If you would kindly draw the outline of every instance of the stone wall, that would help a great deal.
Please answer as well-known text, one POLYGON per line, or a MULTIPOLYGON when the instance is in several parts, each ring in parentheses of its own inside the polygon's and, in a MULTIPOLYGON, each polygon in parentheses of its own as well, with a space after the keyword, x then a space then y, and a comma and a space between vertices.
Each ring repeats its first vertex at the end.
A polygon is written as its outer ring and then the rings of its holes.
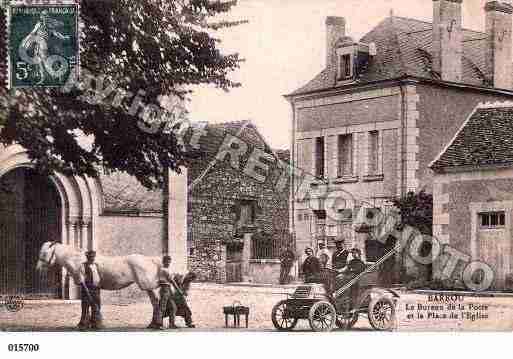
POLYGON ((239 137, 249 144, 247 153, 241 157, 238 166, 234 166, 229 156, 215 164, 189 194, 189 224, 188 236, 189 268, 197 272, 199 280, 222 282, 226 282, 226 243, 231 241, 238 240, 242 241, 240 230, 237 226, 238 212, 243 201, 254 203, 255 214, 254 223, 257 231, 264 231, 272 234, 272 241, 281 241, 280 232, 287 232, 289 217, 288 200, 289 192, 288 187, 277 189, 275 186, 283 172, 275 163, 269 163, 269 171, 256 171, 266 179, 261 182, 243 173, 249 156, 254 147, 269 152, 253 127, 248 127, 239 137))

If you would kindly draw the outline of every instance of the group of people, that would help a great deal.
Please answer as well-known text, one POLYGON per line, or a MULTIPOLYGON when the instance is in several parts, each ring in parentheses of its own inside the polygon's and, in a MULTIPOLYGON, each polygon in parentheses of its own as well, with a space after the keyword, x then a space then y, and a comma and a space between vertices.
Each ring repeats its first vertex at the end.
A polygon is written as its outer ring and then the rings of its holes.
POLYGON ((322 273, 324 269, 329 268, 337 272, 353 275, 356 275, 364 271, 366 267, 364 262, 361 259, 361 250, 358 248, 353 248, 350 250, 345 249, 345 242, 343 238, 338 238, 335 242, 336 248, 335 252, 330 256, 330 252, 325 248, 324 242, 319 244, 319 249, 316 256, 311 247, 307 247, 305 250, 306 257, 302 264, 302 272, 306 283, 318 283, 322 282, 322 273), (350 254, 352 259, 348 260, 350 256, 350 254))
MULTIPOLYGON (((159 300, 158 307, 154 310, 152 322, 147 328, 154 329, 163 329, 163 319, 169 316, 169 328, 176 328, 175 319, 176 315, 184 317, 186 326, 190 328, 195 328, 192 319, 192 312, 187 303, 186 299, 188 291, 190 287, 190 283, 196 279, 196 275, 191 272, 184 276, 177 274, 173 274, 170 269, 171 259, 170 255, 165 255, 158 273, 159 285, 159 300)), ((83 263, 80 269, 81 283, 81 319, 78 325, 79 329, 103 329, 101 310, 100 277, 98 267, 95 261, 96 256, 96 252, 91 250, 86 253, 86 262, 83 263)))

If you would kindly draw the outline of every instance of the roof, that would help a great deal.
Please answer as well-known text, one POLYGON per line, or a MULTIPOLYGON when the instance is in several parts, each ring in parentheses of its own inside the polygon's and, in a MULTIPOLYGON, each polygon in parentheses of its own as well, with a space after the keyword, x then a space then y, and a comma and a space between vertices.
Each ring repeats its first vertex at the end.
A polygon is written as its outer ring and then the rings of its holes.
MULTIPOLYGON (((201 181, 216 163, 216 157, 227 135, 235 136, 247 144, 249 153, 255 147, 271 154, 282 161, 288 162, 290 158, 290 152, 286 150, 272 150, 253 124, 248 121, 236 121, 217 124, 210 124, 205 128, 206 134, 199 139, 200 150, 196 152, 194 158, 188 159, 188 170, 189 182, 201 181)), ((104 196, 104 211, 114 213, 135 213, 162 212, 162 191, 149 191, 144 187, 133 177, 127 174, 117 172, 112 174, 102 174, 100 178, 102 184, 104 196)), ((191 133, 185 136, 184 142, 189 143, 191 133)))
POLYGON ((436 171, 442 171, 446 168, 452 167, 475 166, 513 166, 513 102, 507 102, 503 103, 481 104, 475 109, 456 134, 452 140, 430 165, 431 168, 436 171))
MULTIPOLYGON (((188 160, 188 168, 189 180, 195 183, 202 180, 204 176, 208 173, 217 162, 216 158, 223 143, 228 135, 234 136, 248 145, 247 156, 254 148, 258 148, 263 151, 282 161, 290 162, 290 154, 288 150, 273 150, 267 143, 254 124, 249 121, 235 121, 225 123, 215 124, 211 124, 206 127, 207 135, 201 137, 199 142, 200 150, 197 157, 188 160)), ((185 142, 187 143, 187 137, 185 142)))
POLYGON ((100 174, 100 180, 102 185, 104 204, 103 212, 112 213, 123 213, 127 214, 142 213, 149 213, 162 212, 163 198, 161 190, 150 191, 140 184, 136 178, 125 173, 116 172, 109 174, 100 174))
MULTIPOLYGON (((365 43, 375 42, 377 49, 377 54, 370 59, 368 67, 357 81, 361 84, 409 76, 425 78, 433 80, 440 80, 439 75, 431 71, 432 55, 432 23, 403 17, 391 16, 382 21, 371 31, 361 38, 360 42, 365 43)), ((465 29, 463 30, 462 83, 470 85, 487 86, 484 75, 485 61, 486 33, 465 29)), ((316 76, 304 86, 294 91, 291 95, 303 94, 337 87, 336 82, 336 69, 328 67, 316 76)))

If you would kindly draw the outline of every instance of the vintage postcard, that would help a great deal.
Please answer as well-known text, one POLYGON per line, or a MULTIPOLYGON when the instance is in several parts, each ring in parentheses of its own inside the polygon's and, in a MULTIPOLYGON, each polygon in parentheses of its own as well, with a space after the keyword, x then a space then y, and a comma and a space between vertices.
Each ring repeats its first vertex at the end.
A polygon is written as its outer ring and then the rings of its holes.
MULTIPOLYGON (((508 1, 464 0, 311 0, 171 1, 143 0, 3 0, 0 25, 0 329, 4 332, 213 332, 396 332, 513 331, 513 5, 508 1)), ((38 352, 37 340, 24 344, 8 343, 8 352, 38 352)))

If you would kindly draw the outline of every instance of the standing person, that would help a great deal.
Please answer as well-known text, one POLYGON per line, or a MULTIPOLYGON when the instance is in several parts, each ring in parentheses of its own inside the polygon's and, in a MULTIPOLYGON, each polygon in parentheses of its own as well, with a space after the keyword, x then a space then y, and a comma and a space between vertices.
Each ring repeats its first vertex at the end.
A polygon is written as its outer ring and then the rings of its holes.
POLYGON ((170 305, 172 309, 169 312, 169 328, 176 329, 175 322, 175 318, 177 307, 173 299, 174 295, 174 291, 178 290, 173 278, 173 275, 170 270, 171 258, 169 255, 164 255, 162 262, 162 266, 159 270, 158 274, 160 291, 159 296, 160 297, 158 310, 154 326, 150 326, 154 329, 163 329, 163 319, 166 314, 166 310, 170 305))
POLYGON ((86 262, 83 263, 80 269, 81 287, 81 307, 82 311, 80 323, 78 325, 78 329, 85 329, 90 328, 95 329, 99 329, 103 328, 102 322, 101 309, 100 284, 101 279, 99 273, 98 267, 95 262, 96 252, 91 250, 86 253, 86 262))
POLYGON ((336 249, 332 256, 332 268, 338 271, 340 271, 347 265, 347 261, 349 253, 345 247, 345 242, 343 237, 340 237, 335 240, 336 249))
POLYGON ((305 250, 306 257, 307 256, 302 265, 302 271, 304 275, 305 279, 305 283, 319 283, 320 281, 321 264, 318 258, 314 256, 313 248, 307 247, 305 250))
MULTIPOLYGON (((181 292, 176 291, 172 299, 176 305, 176 311, 175 316, 183 316, 185 323, 188 328, 193 328, 197 327, 193 323, 192 316, 192 312, 187 302, 186 298, 190 289, 190 285, 197 277, 195 273, 190 272, 184 276, 180 275, 175 275, 174 279, 176 283, 181 290, 181 292)), ((168 306, 168 310, 166 312, 170 317, 170 326, 174 326, 176 324, 171 322, 171 312, 173 308, 168 306)))
POLYGON ((294 253, 290 248, 290 246, 284 246, 281 248, 280 261, 280 284, 287 284, 289 275, 291 269, 295 259, 295 255, 294 253))
POLYGON ((317 256, 321 264, 322 269, 323 268, 331 268, 331 254, 329 250, 326 247, 324 242, 319 242, 318 247, 317 256))

